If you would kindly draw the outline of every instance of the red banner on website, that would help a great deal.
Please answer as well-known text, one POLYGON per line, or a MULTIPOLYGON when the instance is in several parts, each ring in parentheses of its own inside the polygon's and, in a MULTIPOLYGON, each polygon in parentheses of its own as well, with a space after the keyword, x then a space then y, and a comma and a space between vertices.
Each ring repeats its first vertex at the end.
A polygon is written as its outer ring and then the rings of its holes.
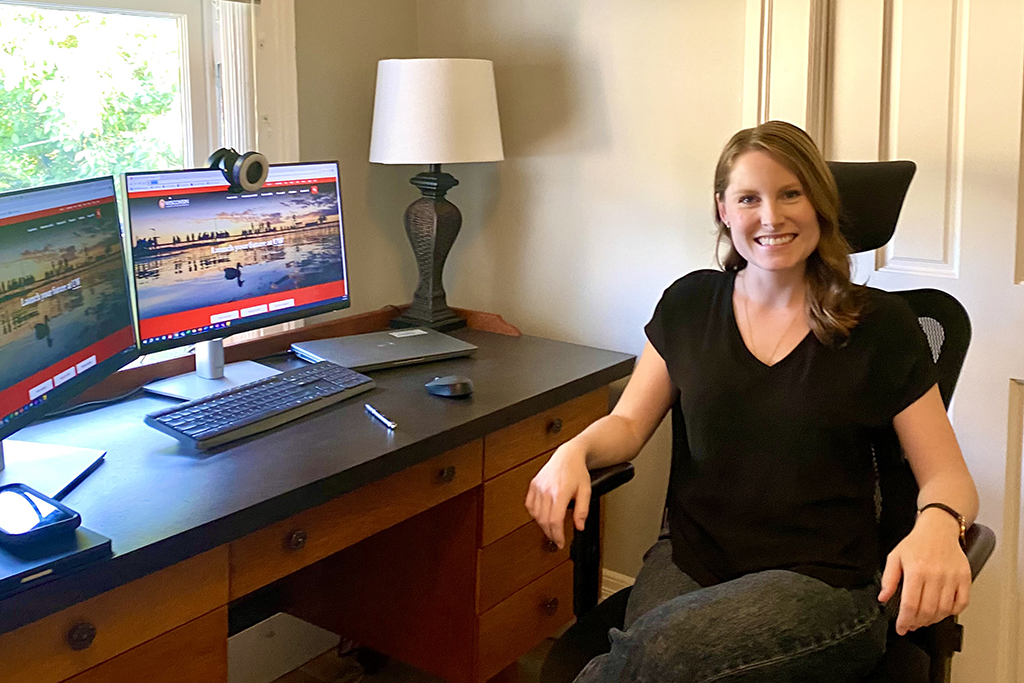
MULTIPOLYGON (((166 197, 190 194, 225 192, 229 190, 230 186, 226 184, 211 185, 199 187, 167 188, 152 190, 134 191, 128 193, 128 199, 134 199, 152 197, 166 197)), ((338 180, 334 178, 319 178, 313 179, 270 181, 264 183, 258 191, 240 193, 244 195, 257 195, 269 188, 311 186, 315 187, 320 184, 334 183, 338 180)))
POLYGON ((62 384, 130 347, 135 345, 134 332, 131 327, 125 327, 59 363, 41 371, 0 393, 0 416, 7 416, 37 400, 43 399, 45 395, 62 384))
POLYGON ((286 313, 288 309, 345 297, 347 290, 345 281, 336 281, 276 294, 259 296, 228 304, 207 307, 140 320, 140 336, 142 340, 153 341, 160 337, 169 337, 179 333, 197 331, 219 324, 227 324, 226 334, 230 334, 230 326, 244 324, 250 316, 286 313))
MULTIPOLYGON (((24 222, 35 219, 43 218, 53 215, 63 214, 83 209, 94 207, 101 207, 107 204, 111 205, 110 211, 117 211, 114 207, 115 198, 112 196, 80 202, 62 206, 49 208, 32 212, 16 215, 4 218, 0 218, 0 226, 24 222)), ((97 209, 97 216, 101 215, 101 209, 97 209)))

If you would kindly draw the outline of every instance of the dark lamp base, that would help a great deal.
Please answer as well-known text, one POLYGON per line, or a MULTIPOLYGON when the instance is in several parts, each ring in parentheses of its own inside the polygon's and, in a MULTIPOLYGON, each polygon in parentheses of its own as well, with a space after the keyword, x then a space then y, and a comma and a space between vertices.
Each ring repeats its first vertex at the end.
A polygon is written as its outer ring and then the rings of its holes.
POLYGON ((389 321, 391 328, 407 328, 420 327, 432 329, 441 332, 445 332, 460 329, 466 326, 466 321, 449 309, 431 318, 422 318, 412 315, 409 311, 389 321))
POLYGON ((405 214, 405 228, 417 262, 419 281, 409 309, 390 322, 392 328, 424 327, 439 331, 457 330, 467 324, 447 306, 442 280, 444 264, 461 226, 462 216, 457 207, 445 198, 446 192, 459 183, 451 174, 440 172, 440 165, 432 165, 431 171, 418 174, 409 181, 421 191, 422 196, 408 207, 405 214))

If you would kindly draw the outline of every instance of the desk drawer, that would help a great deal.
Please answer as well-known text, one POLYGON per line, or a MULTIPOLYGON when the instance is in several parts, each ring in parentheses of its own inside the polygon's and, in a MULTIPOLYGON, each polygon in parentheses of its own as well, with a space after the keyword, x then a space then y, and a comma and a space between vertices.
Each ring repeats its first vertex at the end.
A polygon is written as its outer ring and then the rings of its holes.
POLYGON ((486 681, 530 650, 573 618, 573 566, 572 562, 564 562, 558 567, 526 586, 479 617, 479 647, 477 681, 486 681))
POLYGON ((223 607, 210 613, 72 678, 65 683, 180 683, 184 682, 225 683, 227 679, 227 655, 228 607, 223 607))
POLYGON ((478 563, 479 573, 478 613, 484 612, 532 581, 569 559, 569 548, 572 537, 571 517, 567 517, 565 531, 567 542, 560 551, 553 541, 548 540, 539 526, 531 522, 480 550, 478 563))
POLYGON ((480 547, 485 547, 533 520, 525 506, 525 498, 531 481, 552 455, 549 451, 489 481, 484 482, 480 547))
POLYGON ((55 683, 80 673, 227 604, 227 548, 223 546, 107 592, 16 630, 0 636, 0 663, 4 683, 55 683), (78 650, 69 644, 76 637, 78 650))
POLYGON ((383 480, 367 485, 320 506, 253 533, 230 544, 230 596, 235 599, 322 559, 472 488, 480 484, 482 467, 482 440, 477 440, 395 474, 383 480))
POLYGON ((579 433, 594 421, 608 413, 609 388, 604 387, 485 436, 484 480, 489 479, 541 453, 555 448, 579 433))

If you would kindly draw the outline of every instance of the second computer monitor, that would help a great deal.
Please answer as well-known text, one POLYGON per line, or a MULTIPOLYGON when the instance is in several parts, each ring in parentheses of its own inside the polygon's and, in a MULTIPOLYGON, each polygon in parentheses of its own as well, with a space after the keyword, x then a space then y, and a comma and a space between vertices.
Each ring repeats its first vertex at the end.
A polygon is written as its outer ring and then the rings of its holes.
POLYGON ((126 174, 127 221, 131 240, 141 348, 144 353, 208 340, 349 306, 338 166, 332 162, 272 166, 263 188, 256 192, 231 193, 222 173, 215 170, 170 171, 126 174))
POLYGON ((0 440, 0 484, 20 482, 53 497, 61 497, 99 464, 105 451, 6 438, 111 374, 138 356, 112 177, 99 178, 0 194, 0 440))
POLYGON ((116 209, 113 178, 107 177, 0 194, 0 438, 4 437, 137 357, 116 209))

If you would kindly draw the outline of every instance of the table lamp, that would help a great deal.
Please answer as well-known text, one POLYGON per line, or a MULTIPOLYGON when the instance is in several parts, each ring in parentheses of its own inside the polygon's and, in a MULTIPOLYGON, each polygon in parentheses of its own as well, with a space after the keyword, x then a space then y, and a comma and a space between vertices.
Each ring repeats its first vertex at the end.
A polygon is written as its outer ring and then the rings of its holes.
POLYGON ((461 227, 462 217, 457 207, 445 198, 446 192, 459 183, 453 176, 440 170, 442 164, 501 161, 503 155, 492 61, 473 59, 393 59, 379 61, 378 67, 369 160, 373 163, 430 165, 429 171, 417 174, 410 181, 423 195, 405 211, 405 228, 417 261, 419 280, 410 309, 392 321, 392 327, 425 327, 442 331, 456 329, 466 324, 447 305, 442 280, 444 263, 461 227))

